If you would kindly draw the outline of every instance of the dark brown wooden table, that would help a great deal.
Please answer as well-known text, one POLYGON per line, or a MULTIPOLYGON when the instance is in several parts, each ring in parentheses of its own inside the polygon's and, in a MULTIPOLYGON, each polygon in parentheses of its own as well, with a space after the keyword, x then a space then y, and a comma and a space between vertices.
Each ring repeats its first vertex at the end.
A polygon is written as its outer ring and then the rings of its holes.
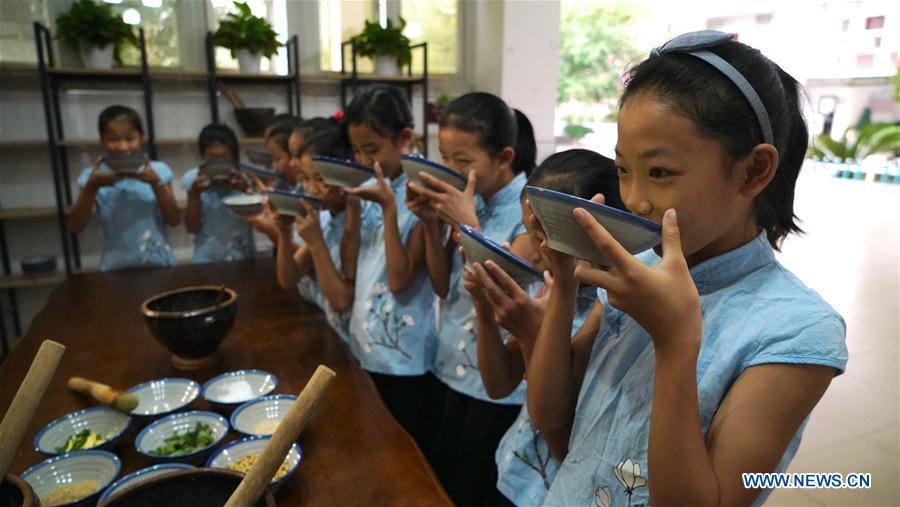
MULTIPOLYGON (((54 292, 44 309, 36 317, 23 340, 0 367, 0 407, 5 413, 42 340, 55 339, 68 348, 9 471, 18 474, 46 457, 33 450, 32 439, 43 426, 59 416, 94 405, 89 399, 66 388, 67 378, 78 375, 123 389, 151 379, 173 376, 189 377, 201 383, 221 372, 237 369, 258 368, 275 373, 279 382, 275 392, 297 394, 320 362, 334 369, 338 375, 299 440, 304 456, 301 466, 275 494, 279 505, 451 505, 449 500, 412 438, 396 423, 383 404, 369 376, 361 370, 317 308, 303 303, 294 292, 277 288, 272 258, 253 261, 116 272, 72 276, 54 292), (138 310, 142 300, 162 291, 198 284, 224 284, 238 291, 238 310, 234 327, 220 348, 221 361, 211 368, 186 372, 172 368, 168 351, 151 336, 138 310)), ((111 450, 123 460, 122 475, 153 464, 132 447, 139 425, 136 420, 127 434, 111 450)), ((189 408, 212 410, 201 397, 189 408)), ((239 438, 233 430, 227 439, 239 438)))

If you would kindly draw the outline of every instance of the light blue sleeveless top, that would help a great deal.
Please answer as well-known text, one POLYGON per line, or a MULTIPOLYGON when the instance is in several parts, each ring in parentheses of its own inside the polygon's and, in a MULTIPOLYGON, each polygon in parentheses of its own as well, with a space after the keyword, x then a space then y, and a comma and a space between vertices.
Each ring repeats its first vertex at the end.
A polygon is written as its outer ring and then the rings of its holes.
MULTIPOLYGON (((227 197, 241 194, 224 182, 214 181, 208 190, 201 194, 202 221, 200 229, 194 238, 193 263, 246 260, 255 257, 255 245, 252 226, 229 210, 223 201, 227 197)), ((185 192, 189 191, 198 175, 198 168, 192 168, 183 175, 182 186, 185 192)))
MULTIPOLYGON (((470 295, 463 285, 463 264, 459 255, 455 253, 452 259, 449 291, 446 299, 441 302, 441 317, 438 343, 432 371, 444 384, 458 392, 483 401, 511 405, 521 404, 524 399, 524 383, 520 385, 510 396, 499 400, 491 399, 486 392, 477 366, 475 311, 470 295)), ((498 243, 511 242, 526 231, 522 222, 520 196, 526 181, 526 175, 522 172, 486 201, 476 197, 476 213, 483 234, 498 243)))
MULTIPOLYGON (((495 454, 495 458, 498 474, 497 489, 517 506, 536 506, 541 504, 554 479, 560 463, 550 455, 549 448, 537 429, 532 426, 527 408, 527 403, 523 402, 522 408, 518 417, 502 438, 495 454)), ((598 297, 596 288, 585 285, 579 289, 576 299, 575 314, 572 327, 573 332, 577 331, 588 317, 598 297)))
MULTIPOLYGON (((702 311, 702 342, 697 364, 698 391, 702 428, 705 436, 721 402, 734 382, 745 369, 757 365, 774 363, 824 365, 843 373, 847 359, 844 320, 823 299, 777 262, 765 234, 761 233, 756 239, 732 251, 706 261, 692 268, 690 272, 700 294, 702 311)), ((655 357, 650 336, 629 316, 606 304, 602 324, 579 395, 567 456, 561 466, 546 498, 545 505, 649 505, 647 457, 655 357)), ((784 471, 799 446, 804 423, 792 439, 775 471, 784 471)), ((761 505, 768 494, 767 490, 757 498, 755 505, 761 505)), ((658 263, 660 259, 650 252, 650 265, 658 263)))
MULTIPOLYGON (((167 227, 164 221, 151 185, 133 178, 125 178, 121 179, 112 186, 103 187, 98 190, 95 201, 103 242, 100 266, 101 272, 134 267, 171 266, 175 264, 176 260, 167 236, 167 227)), ((151 161, 151 167, 158 174, 161 184, 171 184, 173 177, 172 172, 168 165, 159 161, 151 161)), ((78 188, 84 188, 93 170, 89 167, 83 170, 77 181, 78 188)), ((103 163, 99 170, 106 172, 112 171, 103 163)))
MULTIPOLYGON (((436 334, 436 296, 431 286, 425 265, 405 290, 397 296, 389 291, 387 279, 383 219, 381 205, 366 200, 363 204, 354 301, 350 322, 350 333, 355 343, 353 349, 363 368, 371 372, 401 376, 422 375, 428 371, 430 353, 436 334)), ((407 243, 419 219, 404 205, 407 177, 403 174, 390 182, 396 197, 398 222, 401 240, 407 243)))

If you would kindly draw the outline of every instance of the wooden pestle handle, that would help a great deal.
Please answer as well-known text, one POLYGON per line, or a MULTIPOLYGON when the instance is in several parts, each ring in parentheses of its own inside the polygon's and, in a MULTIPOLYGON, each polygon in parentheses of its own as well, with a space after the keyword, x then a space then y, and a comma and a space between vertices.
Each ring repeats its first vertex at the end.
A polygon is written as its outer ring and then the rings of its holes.
POLYGON ((106 405, 110 405, 114 404, 116 399, 122 392, 107 385, 75 376, 70 378, 68 382, 68 387, 83 394, 90 396, 99 403, 106 405))
POLYGON ((311 416, 315 408, 324 395, 336 375, 334 371, 323 365, 319 365, 311 378, 303 389, 287 414, 281 422, 264 450, 258 457, 256 462, 227 501, 224 507, 247 507, 255 504, 264 493, 270 482, 311 416))
POLYGON ((0 479, 5 475, 12 460, 44 394, 58 366, 66 347, 59 343, 51 340, 45 340, 41 345, 27 373, 0 424, 0 479))

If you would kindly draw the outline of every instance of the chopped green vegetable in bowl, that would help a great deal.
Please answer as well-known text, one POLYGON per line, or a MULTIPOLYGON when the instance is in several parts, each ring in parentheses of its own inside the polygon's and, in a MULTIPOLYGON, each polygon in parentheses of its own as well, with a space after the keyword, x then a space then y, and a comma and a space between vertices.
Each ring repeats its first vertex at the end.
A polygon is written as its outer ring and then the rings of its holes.
POLYGON ((64 445, 55 448, 57 453, 61 453, 79 450, 91 449, 104 443, 108 440, 99 434, 94 432, 87 428, 85 428, 79 432, 68 437, 64 445))
POLYGON ((149 458, 165 461, 185 461, 200 460, 224 438, 229 429, 228 421, 219 414, 206 411, 190 411, 172 415, 153 422, 142 430, 135 439, 135 447, 138 452, 149 458))
POLYGON ((197 422, 193 430, 180 434, 177 432, 164 439, 165 445, 149 451, 150 454, 161 456, 174 456, 188 454, 204 448, 215 442, 215 438, 211 427, 201 422, 197 422))

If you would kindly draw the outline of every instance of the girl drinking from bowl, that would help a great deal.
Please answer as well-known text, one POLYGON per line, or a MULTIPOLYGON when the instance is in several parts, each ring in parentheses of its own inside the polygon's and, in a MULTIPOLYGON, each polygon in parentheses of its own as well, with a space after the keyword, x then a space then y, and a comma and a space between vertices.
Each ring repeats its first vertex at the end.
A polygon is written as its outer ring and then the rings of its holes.
MULTIPOLYGON (((302 190, 297 172, 291 168, 289 140, 292 134, 299 124, 299 119, 289 117, 275 123, 271 128, 267 128, 265 145, 272 158, 272 168, 278 176, 275 186, 276 190, 291 191, 297 191, 302 190)), ((263 207, 263 212, 246 220, 259 231, 267 236, 277 248, 279 244, 279 226, 276 222, 278 215, 268 205, 263 207)), ((254 182, 256 191, 261 192, 267 190, 267 186, 254 174, 251 178, 254 182)))
POLYGON ((239 154, 238 140, 234 132, 225 125, 210 124, 202 129, 198 138, 199 151, 204 162, 228 162, 236 165, 229 180, 212 181, 208 175, 200 174, 199 168, 193 168, 185 173, 182 183, 188 197, 185 219, 187 230, 195 235, 193 262, 200 263, 249 259, 255 257, 255 247, 252 227, 244 220, 229 211, 222 199, 248 190, 248 184, 237 169, 239 154))
MULTIPOLYGON (((476 313, 477 354, 481 377, 488 395, 495 399, 508 397, 522 382, 528 367, 534 342, 543 316, 547 290, 545 284, 534 284, 529 292, 522 288, 493 261, 484 264, 474 263, 475 274, 463 270, 464 284, 472 299, 476 313), (505 342, 502 337, 500 326, 512 335, 505 342)), ((539 505, 546 494, 559 466, 559 461, 551 456, 545 438, 554 438, 552 434, 541 435, 532 425, 526 407, 524 403, 518 417, 503 437, 494 457, 498 472, 497 491, 488 503, 494 505, 539 505)), ((607 204, 624 209, 619 196, 617 169, 612 160, 589 150, 574 149, 552 155, 542 162, 529 177, 527 185, 545 188, 588 199, 597 194, 606 196, 607 204)), ((522 222, 528 231, 529 244, 525 251, 529 254, 526 258, 537 271, 544 272, 548 267, 547 260, 538 247, 545 238, 542 230, 530 223, 531 211, 523 195, 520 199, 522 210, 522 222)), ((572 326, 578 329, 592 311, 602 311, 594 286, 582 285, 577 292, 572 326)))
POLYGON ((522 387, 497 400, 487 393, 480 374, 476 346, 476 323, 474 303, 462 284, 463 263, 453 244, 445 243, 439 220, 456 227, 464 224, 479 230, 494 241, 512 243, 512 251, 519 251, 528 240, 521 219, 519 199, 528 174, 534 166, 536 148, 532 127, 524 114, 510 108, 499 97, 486 93, 469 93, 451 102, 442 117, 438 138, 444 164, 468 176, 468 185, 461 191, 426 174, 421 174, 429 189, 411 182, 410 206, 421 218, 425 227, 425 245, 429 273, 437 294, 442 297, 438 344, 432 368, 433 411, 437 417, 430 456, 435 471, 454 502, 463 505, 481 505, 494 489, 494 453, 501 437, 518 415, 524 396, 522 387))
POLYGON ((436 337, 435 312, 436 301, 425 270, 424 234, 422 224, 405 206, 406 178, 401 166, 401 156, 409 153, 413 142, 413 121, 408 102, 398 89, 383 84, 360 89, 344 112, 341 130, 356 156, 357 162, 374 168, 376 178, 368 185, 346 190, 349 194, 364 200, 361 207, 348 205, 344 243, 346 270, 355 283, 350 329, 360 363, 370 374, 382 398, 397 420, 423 449, 427 424, 425 376, 430 363, 430 349, 436 337))
MULTIPOLYGON (((180 214, 171 189, 172 172, 168 165, 159 161, 148 161, 138 172, 126 175, 115 173, 98 158, 94 166, 84 169, 77 181, 79 195, 69 214, 69 228, 78 235, 88 226, 95 205, 101 228, 103 241, 100 269, 104 271, 141 266, 172 266, 176 261, 167 236, 166 225, 174 227, 179 224, 180 214)), ((101 144, 107 156, 141 155, 144 138, 142 123, 136 111, 126 106, 114 105, 102 110, 98 122, 101 144)))
MULTIPOLYGON (((296 217, 293 225, 303 244, 292 253, 279 249, 277 260, 277 271, 279 283, 283 288, 297 287, 302 297, 319 306, 334 329, 348 345, 353 346, 349 336, 349 317, 354 295, 354 286, 351 278, 341 270, 341 245, 347 217, 348 195, 339 188, 325 184, 313 160, 314 154, 346 160, 352 158, 352 153, 335 127, 311 134, 306 142, 293 152, 291 163, 299 166, 300 180, 307 194, 323 201, 325 209, 321 212, 304 202, 307 213, 305 217, 296 217)), ((291 239, 291 227, 281 226, 279 239, 287 244, 291 239)))
POLYGON ((741 473, 784 471, 797 449, 806 419, 835 376, 844 370, 847 358, 843 318, 775 260, 774 252, 788 234, 799 231, 792 207, 795 184, 808 142, 797 81, 755 49, 732 40, 732 34, 706 31, 682 35, 653 51, 652 56, 628 72, 619 116, 616 154, 622 198, 630 212, 662 224, 662 244, 635 259, 587 212, 575 208, 573 216, 613 267, 603 270, 547 250, 553 282, 528 371, 528 408, 534 425, 544 433, 561 432, 571 435, 552 451, 562 462, 544 505, 649 505, 760 505, 769 492, 743 487, 741 473), (608 299, 601 318, 590 318, 572 338, 571 333, 578 282, 600 286, 608 299))

